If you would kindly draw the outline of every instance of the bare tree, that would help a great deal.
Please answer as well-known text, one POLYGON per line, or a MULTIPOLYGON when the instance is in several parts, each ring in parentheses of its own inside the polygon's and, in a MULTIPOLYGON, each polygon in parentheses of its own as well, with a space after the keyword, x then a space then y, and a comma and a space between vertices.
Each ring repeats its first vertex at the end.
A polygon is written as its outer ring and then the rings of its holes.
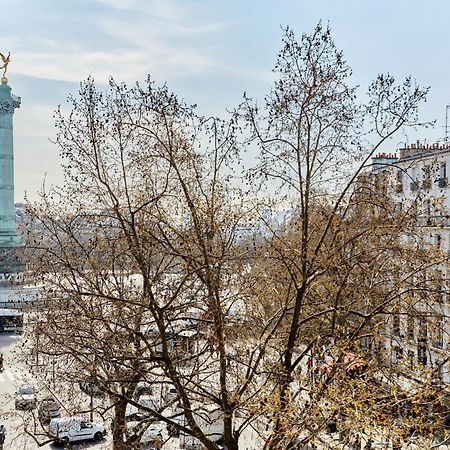
POLYGON ((114 449, 126 448, 140 436, 132 436, 127 444, 123 441, 127 405, 133 405, 148 413, 148 422, 159 420, 196 437, 208 448, 216 448, 205 429, 198 426, 196 413, 202 409, 218 410, 228 448, 237 448, 238 434, 233 432, 232 421, 238 404, 232 396, 235 389, 226 343, 235 326, 228 320, 234 303, 239 300, 239 281, 231 267, 242 264, 237 229, 243 215, 242 203, 235 188, 229 185, 227 164, 235 157, 235 122, 197 116, 193 107, 180 102, 166 87, 158 88, 151 82, 131 88, 111 82, 107 95, 97 90, 91 79, 82 85, 78 98, 72 98, 72 113, 66 118, 59 112, 57 116, 58 136, 57 142, 66 161, 67 188, 43 195, 41 204, 32 211, 43 232, 36 243, 27 243, 31 253, 30 268, 43 289, 44 312, 38 314, 31 335, 39 352, 56 360, 57 376, 74 381, 90 381, 110 397, 103 410, 114 408, 113 431, 114 449), (161 391, 161 401, 154 405, 140 405, 133 396, 137 383, 147 381, 161 391), (175 386, 185 423, 177 421, 172 402, 163 402, 164 387, 170 383, 175 386))
MULTIPOLYGON (((419 252, 405 245, 404 236, 413 236, 417 217, 412 209, 399 214, 387 191, 387 180, 377 177, 377 187, 385 183, 385 189, 375 189, 369 184, 365 167, 379 147, 405 127, 417 125, 417 108, 428 92, 409 79, 398 85, 391 75, 379 75, 369 88, 367 105, 358 104, 356 88, 349 85, 351 71, 341 52, 336 49, 329 28, 318 24, 311 34, 303 34, 299 43, 289 28, 285 29, 284 46, 279 54, 275 72, 280 75, 261 109, 251 98, 245 98, 240 112, 247 122, 251 140, 260 147, 259 164, 249 175, 255 187, 275 190, 280 201, 273 207, 275 211, 286 204, 294 212, 282 227, 268 223, 265 244, 260 247, 255 268, 265 288, 256 287, 258 299, 264 303, 266 321, 278 317, 278 327, 271 354, 273 358, 273 393, 267 411, 272 424, 272 436, 266 444, 268 448, 297 448, 297 444, 318 441, 328 423, 339 420, 342 431, 363 431, 366 435, 389 429, 398 418, 379 398, 395 403, 397 396, 391 391, 387 394, 381 380, 389 379, 390 389, 397 385, 391 371, 385 379, 385 327, 397 304, 408 301, 408 295, 424 288, 419 274, 442 263, 442 256, 419 252), (305 376, 298 373, 307 368, 307 359, 314 362, 320 382, 305 386, 305 376), (377 356, 371 364, 358 359, 361 342, 369 342, 377 356), (370 420, 362 421, 364 413, 370 420)), ((419 395, 431 397, 425 385, 419 395)), ((405 419, 400 437, 408 426, 405 419)))
MULTIPOLYGON (((29 270, 42 289, 42 311, 30 316, 29 334, 35 354, 52 363, 34 369, 59 394, 79 382, 88 382, 107 397, 95 405, 95 413, 107 417, 111 409, 114 449, 137 448, 144 429, 156 420, 197 439, 208 449, 218 448, 205 417, 220 423, 226 448, 237 449, 241 435, 256 429, 261 448, 290 448, 324 440, 324 429, 337 421, 348 442, 352 430, 368 435, 394 429, 393 437, 401 437, 415 419, 406 406, 437 402, 432 376, 424 376, 421 390, 405 396, 402 387, 393 383, 406 369, 400 365, 393 367, 385 351, 386 329, 399 311, 412 311, 419 292, 431 292, 438 283, 423 283, 422 274, 439 265, 443 255, 417 251, 404 243, 404 236, 414 237, 415 208, 399 212, 386 189, 374 189, 364 167, 380 146, 403 127, 417 124, 416 109, 427 93, 408 79, 398 86, 391 76, 379 76, 369 89, 367 106, 357 103, 356 88, 349 86, 350 69, 334 44, 329 28, 319 25, 298 43, 291 29, 286 29, 276 68, 279 77, 262 110, 248 97, 229 121, 202 117, 167 89, 147 83, 130 87, 112 82, 105 94, 90 79, 83 83, 78 97, 73 97, 71 114, 57 113, 58 143, 65 161, 66 188, 45 193, 32 211, 40 232, 28 235, 29 270), (249 170, 244 191, 233 173, 241 163, 242 146, 249 143, 259 147, 259 164, 249 170), (136 395, 140 383, 147 382, 160 397, 144 404, 136 395), (126 414, 131 405, 146 414, 137 428, 127 429, 126 414), (177 401, 165 398, 165 387, 171 384, 177 391, 177 401), (281 222, 273 219, 281 207, 290 209, 281 222), (237 142, 244 122, 246 143, 237 142), (370 357, 363 354, 362 342, 370 349, 370 357), (404 406, 391 413, 400 400, 404 406)), ((67 404, 69 412, 86 412, 94 408, 81 399, 67 404)), ((423 434, 432 434, 423 421, 423 434)))

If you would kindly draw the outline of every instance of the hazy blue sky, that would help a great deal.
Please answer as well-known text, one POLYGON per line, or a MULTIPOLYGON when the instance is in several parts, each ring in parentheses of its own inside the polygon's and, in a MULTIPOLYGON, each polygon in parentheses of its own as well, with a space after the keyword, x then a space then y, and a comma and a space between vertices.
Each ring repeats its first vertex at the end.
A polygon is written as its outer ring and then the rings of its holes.
MULTIPOLYGON (((0 29, 0 51, 12 53, 8 76, 13 93, 22 97, 22 105, 15 116, 16 200, 22 200, 26 190, 32 199, 46 177, 47 184, 62 182, 57 149, 49 141, 54 135, 52 114, 57 105, 63 103, 70 92, 76 92, 79 81, 90 75, 103 84, 111 74, 118 81, 132 82, 144 79, 149 72, 157 82, 168 82, 169 87, 188 101, 199 104, 199 112, 220 114, 226 108, 231 108, 240 101, 243 91, 260 98, 270 89, 274 62, 281 43, 281 26, 289 25, 299 34, 310 31, 319 20, 330 23, 337 44, 354 70, 355 83, 361 85, 362 91, 378 73, 388 71, 400 78, 410 74, 422 84, 432 86, 428 101, 422 110, 423 120, 437 119, 437 128, 407 135, 410 141, 420 137, 432 143, 442 137, 445 118, 445 106, 450 103, 450 28, 447 21, 450 16, 450 1, 444 0, 279 0, 2 0, 2 25, 0 29)), ((392 150, 407 137, 399 136, 392 144, 392 150)))

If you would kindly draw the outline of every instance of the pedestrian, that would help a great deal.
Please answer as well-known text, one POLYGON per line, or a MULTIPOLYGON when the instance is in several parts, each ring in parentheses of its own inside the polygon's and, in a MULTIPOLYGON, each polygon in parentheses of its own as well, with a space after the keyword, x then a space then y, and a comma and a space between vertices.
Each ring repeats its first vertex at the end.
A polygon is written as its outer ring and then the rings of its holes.
POLYGON ((352 446, 353 446, 355 450, 361 450, 361 439, 359 435, 360 434, 356 434, 355 438, 354 438, 352 446))
POLYGON ((157 436, 154 442, 153 447, 156 450, 160 450, 162 447, 162 440, 160 436, 157 436))
POLYGON ((6 432, 6 428, 2 423, 0 426, 0 449, 3 449, 3 445, 5 441, 6 432))

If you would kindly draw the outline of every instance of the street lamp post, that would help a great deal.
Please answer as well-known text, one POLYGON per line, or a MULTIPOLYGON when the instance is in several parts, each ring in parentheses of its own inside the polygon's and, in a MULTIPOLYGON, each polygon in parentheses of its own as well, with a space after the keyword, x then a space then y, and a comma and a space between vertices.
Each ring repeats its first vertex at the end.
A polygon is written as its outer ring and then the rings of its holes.
POLYGON ((53 356, 52 361, 52 375, 53 389, 55 389, 55 359, 53 356))

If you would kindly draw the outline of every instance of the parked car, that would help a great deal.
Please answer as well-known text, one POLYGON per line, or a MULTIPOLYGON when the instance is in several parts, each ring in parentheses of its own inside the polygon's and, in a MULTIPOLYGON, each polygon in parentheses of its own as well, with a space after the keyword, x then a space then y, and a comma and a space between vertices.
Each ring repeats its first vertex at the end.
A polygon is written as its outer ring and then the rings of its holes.
POLYGON ((179 437, 180 433, 180 429, 179 426, 172 424, 167 424, 167 430, 169 437, 179 437))
POLYGON ((136 402, 142 395, 152 395, 153 393, 152 385, 150 383, 146 382, 138 382, 136 386, 133 394, 133 398, 136 402))
POLYGON ((138 422, 128 422, 127 425, 126 434, 128 437, 137 432, 142 432, 140 440, 140 446, 145 446, 146 448, 149 446, 157 449, 161 447, 163 440, 163 429, 165 425, 161 422, 155 422, 145 426, 145 429, 141 428, 142 424, 138 422))
POLYGON ((49 423, 51 419, 58 418, 61 414, 60 415, 59 405, 53 397, 47 397, 40 402, 38 409, 38 416, 41 422, 45 423, 49 423))
MULTIPOLYGON (((224 428, 223 413, 213 405, 208 406, 204 405, 197 410, 191 411, 198 426, 207 437, 212 441, 218 443, 223 443, 224 428)), ((200 441, 194 437, 183 431, 179 430, 179 436, 180 442, 184 444, 186 449, 191 450, 196 450, 203 447, 200 441)), ((189 426, 185 419, 182 404, 177 403, 173 410, 174 413, 173 418, 174 422, 188 428, 189 426)))
POLYGON ((15 409, 25 410, 34 409, 37 403, 35 393, 34 386, 27 384, 22 384, 18 389, 17 394, 15 400, 15 409))
MULTIPOLYGON (((125 422, 138 422, 148 418, 149 416, 149 412, 133 405, 128 404, 126 409, 125 418, 125 422)), ((149 395, 142 395, 136 400, 140 406, 154 410, 158 408, 153 398, 149 395)))
POLYGON ((163 438, 161 425, 157 424, 151 424, 144 432, 140 440, 140 445, 152 446, 155 448, 160 449, 163 441, 163 438))
POLYGON ((153 398, 149 395, 141 395, 138 400, 137 403, 142 406, 153 410, 157 409, 156 403, 155 402, 153 398))
POLYGON ((98 397, 104 395, 104 393, 101 388, 98 384, 92 381, 81 381, 79 384, 80 390, 81 390, 88 395, 98 397))
POLYGON ((179 437, 180 433, 180 429, 178 425, 185 425, 184 410, 182 404, 178 402, 174 405, 173 406, 173 415, 172 420, 176 423, 174 424, 167 424, 167 431, 170 437, 179 437))
POLYGON ((55 418, 50 421, 50 434, 56 443, 74 442, 88 440, 101 440, 106 434, 106 430, 104 426, 84 419, 80 417, 65 417, 63 418, 55 418))
POLYGON ((167 402, 171 402, 175 401, 178 397, 177 391, 174 385, 169 385, 165 394, 164 398, 167 402))
POLYGON ((180 439, 181 443, 180 448, 182 448, 188 450, 201 450, 203 447, 201 441, 194 437, 181 434, 183 435, 180 439))
POLYGON ((132 410, 131 408, 126 412, 125 417, 125 421, 128 422, 139 422, 148 418, 150 416, 138 410, 133 408, 132 410))

